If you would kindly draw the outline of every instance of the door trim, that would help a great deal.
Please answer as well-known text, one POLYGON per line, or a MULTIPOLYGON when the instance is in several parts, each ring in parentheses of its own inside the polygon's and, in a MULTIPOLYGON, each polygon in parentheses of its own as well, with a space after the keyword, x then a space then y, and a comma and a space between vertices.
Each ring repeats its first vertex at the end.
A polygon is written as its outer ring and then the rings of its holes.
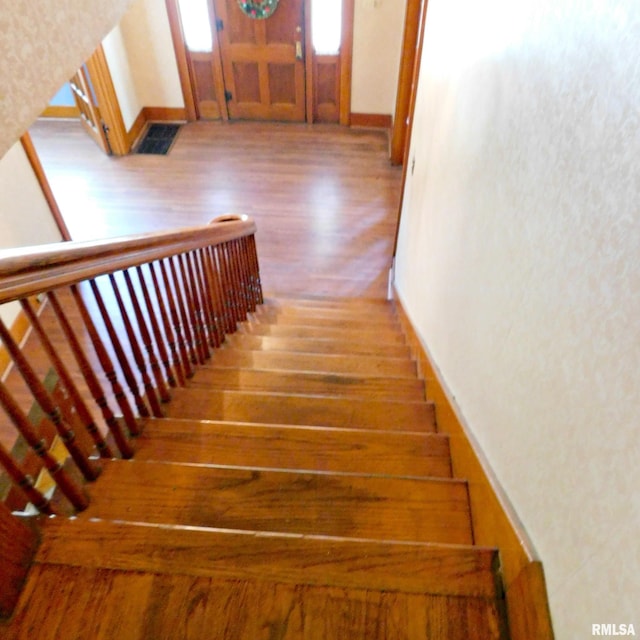
MULTIPOLYGON (((341 45, 340 50, 340 124, 349 126, 351 114, 351 91, 355 0, 343 0, 341 45)), ((182 91, 187 111, 188 121, 198 120, 198 116, 193 79, 189 65, 189 55, 185 42, 177 2, 179 0, 165 0, 167 9, 182 91)), ((304 0, 305 28, 305 119, 310 125, 313 121, 314 79, 313 48, 311 38, 311 0, 304 0)), ((216 91, 224 93, 224 82, 220 65, 216 64, 214 71, 216 91)), ((209 5, 211 20, 215 24, 215 8, 210 0, 209 5)), ((214 48, 219 59, 219 44, 214 32, 214 48)), ((222 109, 224 120, 228 118, 222 109)))
POLYGON ((49 183, 30 135, 29 132, 25 132, 20 139, 21 144, 49 207, 53 218, 61 234, 63 240, 68 241, 72 239, 70 233, 62 215, 49 183))
POLYGON ((393 165, 399 165, 403 163, 406 147, 408 143, 408 120, 413 88, 414 76, 414 71, 418 63, 421 52, 421 45, 418 49, 418 40, 420 29, 422 7, 428 0, 407 0, 402 50, 398 81, 397 95, 392 134, 390 159, 393 165))
POLYGON ((399 231, 404 200, 404 196, 407 178, 408 161, 414 117, 418 82, 419 78, 424 40, 424 35, 428 6, 428 0, 421 0, 420 14, 415 59, 415 63, 413 67, 412 80, 408 106, 404 150, 403 148, 402 174, 396 226, 392 258, 396 259, 399 231))
POLYGON ((99 45, 95 51, 86 62, 87 67, 96 95, 102 118, 108 129, 108 138, 112 153, 119 156, 128 154, 130 150, 127 133, 119 103, 103 47, 99 45))

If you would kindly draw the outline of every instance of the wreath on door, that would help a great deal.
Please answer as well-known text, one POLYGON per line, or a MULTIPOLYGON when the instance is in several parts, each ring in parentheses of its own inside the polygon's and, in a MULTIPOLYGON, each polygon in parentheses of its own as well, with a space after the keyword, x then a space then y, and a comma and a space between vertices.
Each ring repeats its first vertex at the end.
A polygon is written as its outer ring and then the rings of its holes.
POLYGON ((238 0, 238 4, 241 10, 249 17, 253 19, 265 19, 270 17, 275 11, 278 5, 279 0, 238 0))

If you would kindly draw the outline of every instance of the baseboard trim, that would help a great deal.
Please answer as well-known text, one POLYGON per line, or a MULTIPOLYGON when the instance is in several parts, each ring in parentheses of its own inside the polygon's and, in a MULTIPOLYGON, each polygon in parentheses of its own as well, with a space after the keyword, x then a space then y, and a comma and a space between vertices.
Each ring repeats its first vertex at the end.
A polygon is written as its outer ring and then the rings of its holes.
POLYGON ((143 107, 137 117, 127 135, 129 145, 132 150, 145 130, 147 123, 152 122, 184 122, 188 121, 186 108, 153 107, 143 107))
POLYGON ((362 127, 377 128, 390 129, 392 125, 392 119, 391 115, 385 114, 350 113, 350 126, 355 127, 362 127))
POLYGON ((49 105, 40 115, 40 117, 51 118, 78 119, 80 116, 80 112, 77 106, 73 105, 49 105))
POLYGON ((397 291, 394 286, 392 292, 400 321, 417 364, 420 375, 424 378, 427 392, 427 399, 435 403, 437 430, 449 435, 454 476, 468 479, 475 544, 496 547, 500 550, 501 565, 511 640, 553 640, 554 637, 542 564, 522 525, 501 488, 480 448, 467 427, 428 349, 414 328, 397 291))

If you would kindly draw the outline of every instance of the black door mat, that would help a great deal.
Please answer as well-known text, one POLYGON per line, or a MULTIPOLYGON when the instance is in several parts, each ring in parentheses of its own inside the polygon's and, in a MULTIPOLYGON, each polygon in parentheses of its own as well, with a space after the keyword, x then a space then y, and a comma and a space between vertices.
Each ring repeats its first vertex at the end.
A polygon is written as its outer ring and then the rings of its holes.
POLYGON ((141 154, 145 154, 166 155, 169 151, 174 142, 181 125, 177 124, 161 124, 155 123, 150 125, 143 138, 136 149, 136 153, 141 154))

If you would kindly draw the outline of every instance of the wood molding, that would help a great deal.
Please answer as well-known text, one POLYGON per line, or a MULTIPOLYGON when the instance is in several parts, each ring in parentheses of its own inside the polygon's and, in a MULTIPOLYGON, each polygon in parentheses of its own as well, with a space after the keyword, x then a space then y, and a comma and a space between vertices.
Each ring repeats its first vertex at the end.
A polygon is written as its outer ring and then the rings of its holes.
POLYGON ((305 99, 306 121, 309 125, 314 122, 314 100, 315 96, 314 85, 314 64, 315 54, 312 41, 311 0, 304 0, 304 19, 305 23, 304 27, 305 43, 304 41, 305 59, 305 99))
POLYGON ((0 565, 3 569, 0 573, 0 617, 7 618, 11 615, 18 600, 25 580, 39 543, 38 534, 24 520, 14 516, 4 504, 0 502, 0 565))
POLYGON ((350 113, 350 125, 353 127, 365 127, 391 129, 392 124, 392 119, 391 115, 385 114, 350 113))
POLYGON ((129 148, 133 149, 145 130, 146 126, 149 122, 188 122, 187 110, 183 107, 176 108, 168 107, 143 107, 140 111, 130 130, 127 133, 129 148))
POLYGON ((130 150, 127 133, 119 103, 106 58, 102 45, 101 44, 86 62, 87 67, 98 100, 101 116, 109 130, 109 143, 112 154, 120 156, 128 154, 130 150))
POLYGON ((402 173, 400 195, 395 233, 393 253, 395 257, 397 250, 399 230, 401 219, 407 176, 409 161, 408 163, 415 111, 417 92, 424 41, 424 36, 428 7, 428 0, 424 0, 421 5, 420 9, 419 26, 415 57, 415 63, 413 67, 410 96, 406 120, 406 129, 404 133, 405 138, 404 151, 402 162, 402 173))
POLYGON ((129 131, 127 132, 128 144, 131 150, 133 150, 138 140, 141 136, 146 127, 147 121, 144 108, 142 108, 139 113, 137 117, 129 131))
POLYGON ((80 112, 77 106, 73 105, 49 105, 40 115, 40 117, 51 118, 55 118, 76 119, 80 117, 80 112))
POLYGON ((414 69, 418 63, 421 50, 418 46, 418 39, 420 27, 420 15, 422 11, 422 6, 428 0, 407 0, 403 40, 403 44, 399 74, 391 147, 390 157, 392 164, 398 165, 403 163, 405 152, 405 148, 408 143, 407 124, 412 95, 414 78, 414 69))
POLYGON ((424 378, 428 400, 434 403, 438 431, 449 435, 454 477, 465 477, 468 481, 475 545, 497 547, 500 552, 502 573, 511 635, 512 640, 550 640, 554 638, 542 565, 522 525, 501 488, 479 446, 465 425, 427 348, 417 333, 394 287, 393 295, 401 324, 407 337, 407 341, 417 361, 419 374, 424 378))
POLYGON ((71 236, 56 201, 34 145, 28 131, 20 139, 23 148, 40 186, 51 212, 55 222, 61 234, 63 240, 71 240, 71 236))
POLYGON ((193 92, 187 53, 183 38, 181 20, 177 4, 177 0, 166 0, 166 6, 169 19, 171 33, 178 69, 183 99, 185 103, 186 120, 193 121, 197 120, 197 112, 193 92))
POLYGON ((342 21, 342 29, 340 55, 340 125, 350 125, 351 107, 352 62, 353 54, 353 37, 355 4, 355 0, 344 0, 343 4, 342 21))

